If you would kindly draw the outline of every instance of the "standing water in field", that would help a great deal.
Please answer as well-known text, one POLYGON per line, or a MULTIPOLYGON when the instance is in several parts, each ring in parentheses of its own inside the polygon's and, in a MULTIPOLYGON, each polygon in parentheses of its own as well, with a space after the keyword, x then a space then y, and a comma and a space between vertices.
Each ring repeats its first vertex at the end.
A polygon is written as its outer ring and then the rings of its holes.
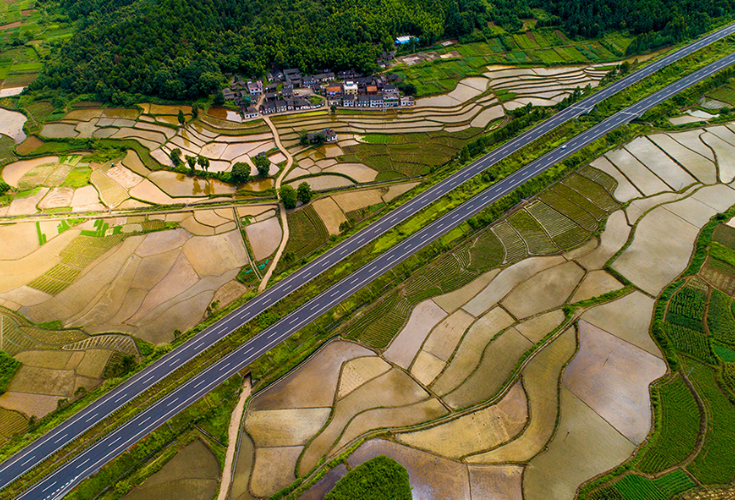
POLYGON ((0 107, 0 134, 4 134, 11 138, 17 143, 21 143, 27 138, 23 130, 23 125, 27 119, 26 116, 18 112, 9 111, 0 107))

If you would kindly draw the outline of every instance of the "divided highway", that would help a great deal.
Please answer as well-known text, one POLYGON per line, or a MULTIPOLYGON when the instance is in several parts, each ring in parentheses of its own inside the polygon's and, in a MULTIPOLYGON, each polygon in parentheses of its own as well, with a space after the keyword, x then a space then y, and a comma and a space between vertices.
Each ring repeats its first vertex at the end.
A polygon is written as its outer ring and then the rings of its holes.
MULTIPOLYGON (((680 91, 735 63, 734 53, 682 79, 611 117, 569 141, 564 148, 558 148, 499 182, 395 246, 264 331, 181 386, 32 487, 18 498, 29 499, 60 499, 82 480, 95 473, 99 468, 277 344, 369 283, 374 279, 538 174, 680 91)), ((189 341, 28 446, 0 465, 0 489, 6 486, 162 379, 238 328, 318 275, 476 175, 560 125, 590 110, 601 101, 703 47, 735 32, 734 23, 633 73, 559 113, 463 169, 396 209, 248 302, 189 341)))

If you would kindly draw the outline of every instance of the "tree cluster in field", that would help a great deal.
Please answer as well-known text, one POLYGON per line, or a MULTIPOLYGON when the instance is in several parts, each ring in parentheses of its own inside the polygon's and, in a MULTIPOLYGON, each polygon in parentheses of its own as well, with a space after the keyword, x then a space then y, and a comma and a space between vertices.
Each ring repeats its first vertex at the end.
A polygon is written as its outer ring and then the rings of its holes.
POLYGON ((408 473, 402 465, 386 456, 380 455, 358 466, 338 481, 333 489, 325 496, 325 500, 410 500, 412 496, 408 473))
POLYGON ((3 351, 0 351, 0 394, 5 393, 12 378, 21 366, 21 363, 8 354, 3 351))
POLYGON ((306 182, 301 182, 296 189, 289 185, 282 186, 279 191, 279 196, 281 201, 286 209, 292 209, 296 207, 298 202, 305 204, 309 203, 313 195, 310 185, 306 182))

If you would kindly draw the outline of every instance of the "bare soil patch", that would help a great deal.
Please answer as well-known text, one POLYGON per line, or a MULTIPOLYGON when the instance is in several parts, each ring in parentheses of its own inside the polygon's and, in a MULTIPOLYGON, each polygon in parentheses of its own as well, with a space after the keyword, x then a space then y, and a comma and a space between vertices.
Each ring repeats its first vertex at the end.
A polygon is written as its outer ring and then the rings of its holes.
POLYGON ((446 394, 460 385, 472 372, 479 363, 485 348, 495 335, 514 323, 514 319, 501 308, 497 306, 479 319, 469 330, 463 339, 457 351, 446 369, 433 386, 432 390, 441 396, 446 394))
POLYGON ((679 190, 697 181, 693 177, 678 165, 653 143, 646 137, 639 137, 625 146, 625 149, 631 153, 650 170, 675 190, 679 190))
POLYGON ((339 225, 347 220, 337 204, 332 198, 321 198, 313 203, 312 206, 322 220, 330 235, 335 235, 340 233, 339 225))
POLYGON ((423 350, 431 354, 444 361, 448 360, 454 351, 457 344, 464 333, 474 320, 474 318, 463 310, 459 310, 446 318, 434 328, 423 346, 423 350))
POLYGON ((531 342, 535 344, 542 340, 548 334, 562 323, 564 319, 564 313, 560 308, 538 316, 537 316, 517 324, 515 328, 525 337, 531 342))
POLYGON ((601 269, 609 259, 619 251, 628 239, 631 229, 628 225, 624 211, 618 210, 609 216, 604 230, 600 238, 600 245, 594 250, 588 254, 582 257, 577 259, 577 262, 588 270, 597 269, 601 269))
POLYGON ((576 302, 585 300, 596 297, 608 292, 621 289, 624 285, 606 271, 600 270, 596 270, 588 273, 572 297, 571 302, 576 302))
POLYGON ((343 341, 334 341, 329 343, 315 354, 306 362, 286 377, 254 396, 248 406, 248 411, 253 411, 284 408, 315 408, 332 406, 337 385, 341 366, 344 362, 357 357, 375 355, 371 351, 354 343, 343 341))
POLYGON ((531 460, 524 474, 524 497, 528 500, 552 500, 573 498, 578 487, 581 483, 615 466, 630 456, 635 447, 603 419, 564 387, 561 391, 561 418, 557 433, 551 441, 547 450, 531 460))
POLYGON ((522 385, 518 381, 497 404, 425 430, 398 435, 397 440, 404 444, 450 458, 457 459, 493 448, 511 439, 523 429, 527 419, 527 401, 522 385))
POLYGON ((470 487, 472 494, 472 500, 484 500, 488 499, 499 500, 523 500, 522 481, 523 467, 514 465, 496 466, 476 466, 468 466, 470 481, 470 487))
POLYGON ((0 260, 16 260, 27 256, 39 248, 38 238, 35 224, 30 222, 0 225, 0 260))
POLYGON ((684 146, 675 140, 671 135, 661 134, 653 134, 647 137, 658 145, 661 149, 671 156, 701 182, 707 184, 712 184, 716 182, 717 176, 715 164, 711 160, 699 153, 684 146))
POLYGON ((388 360, 405 369, 407 369, 423 343, 431 329, 441 321, 447 314, 431 300, 426 300, 415 307, 406 325, 393 340, 388 348, 384 353, 384 357, 388 360))
POLYGON ((579 351, 565 370, 563 380, 565 386, 635 445, 639 445, 647 437, 651 424, 651 409, 648 388, 649 384, 666 373, 666 364, 660 359, 584 321, 579 322, 579 351))
POLYGON ((232 231, 218 235, 207 237, 193 237, 184 244, 183 251, 189 261, 199 276, 219 276, 230 270, 242 267, 248 262, 247 253, 239 231, 232 231))
POLYGON ((373 439, 360 446, 347 460, 350 466, 354 467, 379 455, 384 455, 397 461, 407 469, 412 490, 413 500, 426 500, 459 498, 466 499, 470 498, 467 469, 465 465, 405 446, 381 439, 373 439))
POLYGON ((404 371, 393 369, 365 384, 335 404, 331 420, 321 433, 310 442, 304 450, 304 454, 299 465, 299 474, 303 475, 316 466, 321 457, 329 451, 349 421, 357 414, 367 409, 381 407, 405 406, 427 398, 428 393, 421 388, 404 371))
POLYGON ((493 269, 477 278, 468 284, 457 290, 431 299, 448 313, 451 313, 464 305, 487 286, 500 271, 500 269, 493 269))
POLYGON ((668 186, 656 176, 626 150, 624 149, 618 149, 605 155, 626 177, 632 181, 636 188, 646 196, 649 196, 661 192, 671 190, 668 186))
POLYGON ((507 309, 511 314, 518 318, 525 318, 562 305, 572 293, 584 275, 584 270, 574 262, 567 262, 558 266, 542 271, 518 285, 514 290, 502 303, 503 307, 507 309))
POLYGON ((220 472, 217 460, 207 446, 200 440, 196 440, 181 450, 156 473, 151 476, 122 498, 126 500, 150 500, 157 499, 172 500, 184 498, 195 500, 210 500, 216 492, 220 472))
POLYGON ((636 291, 613 302, 595 307, 585 312, 580 318, 615 336, 640 348, 657 357, 661 357, 660 351, 649 335, 649 329, 654 302, 650 297, 636 291))
POLYGON ((332 449, 329 456, 333 456, 338 453, 353 440, 371 430, 382 428, 391 428, 408 426, 430 421, 445 415, 449 412, 437 399, 430 399, 403 407, 393 408, 378 408, 369 410, 359 414, 352 419, 337 443, 332 449))
POLYGON ((383 202, 380 189, 367 189, 369 190, 351 191, 331 196, 344 213, 350 212, 371 206, 379 204, 383 202))
POLYGON ((614 198, 621 202, 625 202, 638 197, 643 196, 636 188, 606 157, 602 156, 594 160, 590 165, 612 176, 617 182, 617 186, 613 194, 614 198))
POLYGON ((558 386, 562 367, 575 352, 576 346, 575 328, 570 328, 539 353, 523 370, 523 382, 529 404, 530 422, 521 435, 509 443, 494 450, 467 458, 469 463, 487 463, 524 462, 530 459, 542 449, 551 437, 556 423, 558 407, 558 386))
POLYGON ((693 249, 693 243, 699 231, 698 228, 686 222, 663 206, 656 208, 643 217, 637 226, 633 241, 613 263, 612 267, 635 284, 652 295, 656 295, 669 283, 686 268, 693 249))
POLYGON ((471 375, 456 389, 443 398, 446 403, 454 408, 462 408, 492 398, 502 386, 510 374, 518 359, 533 345, 514 328, 510 328, 490 342, 483 352, 483 356, 475 372, 471 375))
POLYGON ((257 447, 278 447, 303 445, 320 430, 327 420, 331 412, 331 408, 310 408, 308 409, 292 409, 270 410, 249 412, 246 416, 244 424, 246 430, 252 437, 257 447))
POLYGON ((272 218, 246 226, 246 232, 256 261, 262 260, 273 254, 282 240, 283 232, 277 217, 272 218))
POLYGON ((384 373, 390 369, 390 365, 380 358, 376 356, 367 356, 348 361, 344 363, 341 374, 336 398, 341 399, 365 383, 384 373))
POLYGON ((525 259, 503 270, 484 290, 479 293, 462 308, 474 316, 478 317, 491 308, 515 287, 519 283, 541 271, 565 262, 565 259, 561 256, 554 257, 537 257, 525 259))

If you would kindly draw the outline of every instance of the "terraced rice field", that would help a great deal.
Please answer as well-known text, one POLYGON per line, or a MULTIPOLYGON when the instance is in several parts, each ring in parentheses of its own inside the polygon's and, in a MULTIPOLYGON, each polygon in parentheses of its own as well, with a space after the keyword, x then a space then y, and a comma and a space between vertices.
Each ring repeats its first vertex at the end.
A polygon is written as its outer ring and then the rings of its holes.
MULTIPOLYGON (((435 464, 409 474, 417 492, 452 483, 451 499, 480 481, 476 467, 526 466, 517 488, 525 498, 571 498, 579 485, 626 460, 648 436, 652 422, 648 386, 667 373, 662 352, 649 336, 654 300, 639 291, 629 291, 603 267, 607 263, 640 289, 653 293, 650 283, 667 283, 675 278, 674 267, 654 267, 649 259, 664 252, 688 262, 697 232, 683 232, 651 218, 665 210, 696 229, 735 202, 730 186, 700 184, 703 170, 695 174, 682 167, 699 146, 674 134, 670 139, 682 147, 669 150, 652 150, 666 140, 660 136, 624 146, 635 163, 611 153, 603 169, 584 167, 516 210, 513 214, 414 272, 406 281, 336 328, 336 333, 372 346, 367 356, 386 378, 384 357, 420 387, 429 387, 450 414, 406 420, 404 411, 416 402, 391 402, 392 387, 383 387, 377 396, 362 398, 372 408, 351 425, 340 401, 358 393, 353 387, 369 387, 375 375, 358 378, 345 359, 342 372, 349 393, 319 403, 330 412, 309 431, 317 438, 282 466, 292 468, 295 477, 306 476, 322 457, 333 457, 370 430, 395 426, 396 443, 370 440, 362 447, 390 452, 407 467, 426 450, 431 452, 435 464), (672 186, 655 170, 671 159, 694 181, 679 194, 644 196, 653 176, 671 193, 672 186), (564 305, 617 290, 621 294, 585 311, 573 329, 565 322, 564 305), (636 193, 639 200, 622 211, 617 193, 636 193), (525 401, 523 415, 509 410, 510 393, 514 402, 525 401), (438 471, 457 467, 451 480, 438 471), (605 228, 597 239, 590 236, 604 222, 605 228), (681 241, 673 244, 664 233, 676 234, 681 241), (619 179, 626 179, 628 191, 619 191, 619 179), (460 417, 452 416, 457 409, 466 412, 460 417)), ((649 474, 678 463, 689 455, 698 427, 699 411, 686 385, 677 379, 653 391, 660 402, 682 410, 667 411, 654 422, 661 434, 642 450, 638 467, 649 474), (677 447, 667 445, 682 425, 693 427, 694 435, 684 434, 677 447)), ((698 360, 714 359, 709 337, 704 334, 702 301, 691 297, 710 296, 707 282, 694 280, 666 318, 666 331, 679 351, 698 360)), ((643 492, 679 492, 692 486, 678 475, 640 483, 643 492)), ((722 302, 710 321, 717 332, 735 331, 735 321, 729 300, 722 302)), ((703 456, 687 467, 694 475, 714 480, 703 456)), ((303 369, 314 371, 324 363, 314 358, 303 369)), ((250 478, 251 493, 257 490, 258 475, 250 478)), ((725 357, 723 332, 716 342, 725 357)), ((369 455, 358 450, 356 463, 369 455)), ((729 418, 721 405, 719 419, 729 418)), ((301 403, 291 400, 288 407, 298 408, 301 403)), ((711 277, 711 263, 702 272, 711 277)), ((713 453, 721 453, 713 442, 713 453)))

